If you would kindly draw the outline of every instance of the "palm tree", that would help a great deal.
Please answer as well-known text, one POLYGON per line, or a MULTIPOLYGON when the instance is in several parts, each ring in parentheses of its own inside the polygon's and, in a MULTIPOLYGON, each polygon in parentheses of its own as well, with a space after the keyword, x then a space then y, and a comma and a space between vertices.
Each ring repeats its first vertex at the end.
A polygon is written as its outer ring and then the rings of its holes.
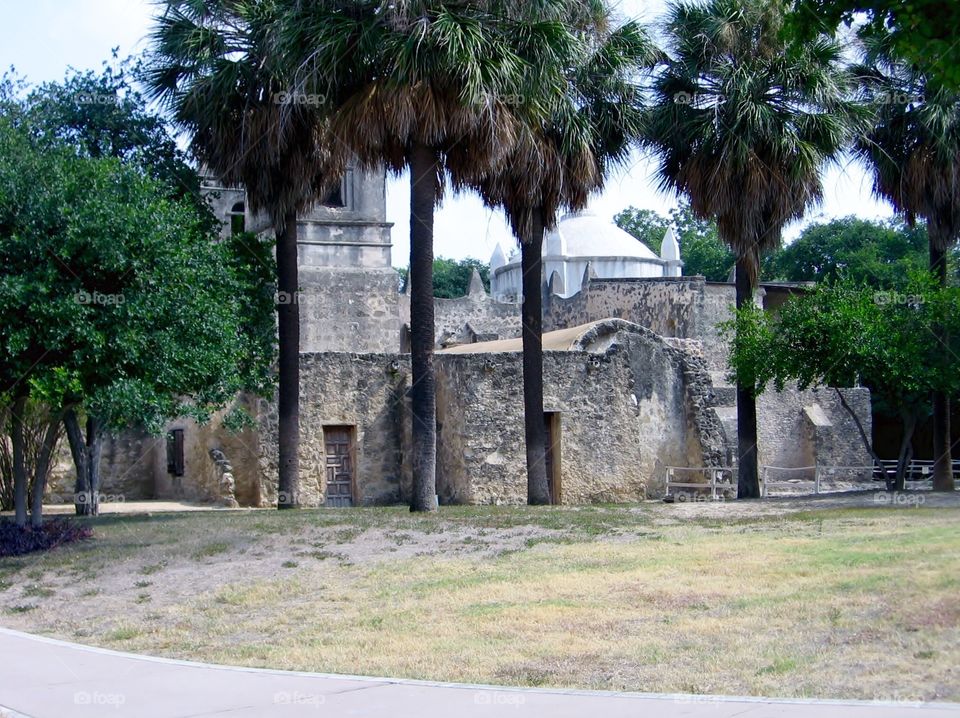
POLYGON ((478 189, 489 206, 503 208, 521 248, 522 291, 522 333, 525 433, 529 505, 549 504, 552 500, 545 464, 547 438, 543 407, 542 292, 542 244, 545 231, 555 228, 560 206, 576 212, 586 207, 590 193, 601 190, 610 165, 625 160, 640 128, 639 102, 640 88, 634 83, 641 70, 651 64, 657 56, 644 31, 634 22, 610 31, 611 19, 608 7, 573 2, 573 8, 564 8, 563 17, 541 19, 564 20, 572 31, 568 38, 559 38, 551 57, 531 59, 540 69, 538 84, 551 72, 558 75, 554 83, 561 91, 545 97, 546 114, 523 113, 524 124, 506 170, 467 181, 478 189))
MULTIPOLYGON (((863 62, 853 68, 867 101, 874 111, 874 120, 868 130, 856 139, 856 152, 873 170, 875 194, 889 201, 912 227, 918 217, 926 221, 929 244, 930 269, 942 286, 946 286, 948 249, 960 239, 960 94, 933 85, 919 70, 896 56, 890 33, 871 32, 863 35, 863 62)), ((942 392, 934 392, 933 399, 934 490, 953 491, 949 396, 942 392)), ((940 331, 938 339, 945 347, 947 338, 940 331)))
POLYGON ((411 187, 410 248, 413 483, 411 511, 429 511, 436 508, 436 417, 433 354, 435 344, 433 298, 433 220, 435 207, 441 198, 450 157, 457 157, 455 164, 469 164, 477 171, 497 172, 514 143, 517 123, 505 104, 508 98, 517 96, 522 79, 536 73, 523 59, 530 47, 547 45, 559 31, 557 23, 521 23, 503 8, 515 3, 414 0, 400 3, 372 0, 354 3, 320 2, 293 4, 285 22, 284 52, 296 65, 299 93, 324 95, 332 108, 331 129, 364 167, 384 166, 396 173, 409 171, 411 187))
MULTIPOLYGON (((761 254, 780 245, 782 229, 787 222, 801 217, 810 204, 821 199, 821 168, 842 150, 853 120, 862 114, 850 99, 848 75, 841 67, 841 49, 836 41, 821 35, 799 46, 790 46, 781 31, 788 4, 782 0, 710 0, 705 4, 676 4, 671 7, 663 29, 667 44, 667 58, 655 75, 651 108, 646 112, 645 143, 658 154, 660 187, 689 195, 693 211, 701 218, 715 218, 720 236, 736 254, 736 302, 738 308, 752 301, 761 254)), ((756 400, 751 387, 737 383, 738 450, 738 496, 744 498, 760 496, 757 460, 756 400)))
POLYGON ((330 189, 343 170, 343 155, 325 133, 320 103, 290 102, 290 85, 275 47, 275 32, 279 19, 279 6, 254 0, 167 0, 151 34, 153 49, 147 76, 148 90, 171 110, 176 125, 188 133, 192 152, 226 184, 243 184, 251 211, 267 213, 273 224, 277 239, 279 374, 278 408, 279 460, 278 505, 281 509, 299 506, 299 375, 300 339, 297 226, 297 215, 330 189))

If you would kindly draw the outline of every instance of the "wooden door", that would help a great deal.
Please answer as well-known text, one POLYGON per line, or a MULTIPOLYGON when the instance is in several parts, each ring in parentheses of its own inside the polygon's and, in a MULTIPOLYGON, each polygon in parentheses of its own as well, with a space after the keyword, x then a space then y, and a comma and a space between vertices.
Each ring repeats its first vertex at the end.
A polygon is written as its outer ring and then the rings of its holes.
POLYGON ((326 494, 325 505, 329 507, 349 507, 354 505, 354 456, 353 427, 324 427, 324 435, 326 462, 326 494))

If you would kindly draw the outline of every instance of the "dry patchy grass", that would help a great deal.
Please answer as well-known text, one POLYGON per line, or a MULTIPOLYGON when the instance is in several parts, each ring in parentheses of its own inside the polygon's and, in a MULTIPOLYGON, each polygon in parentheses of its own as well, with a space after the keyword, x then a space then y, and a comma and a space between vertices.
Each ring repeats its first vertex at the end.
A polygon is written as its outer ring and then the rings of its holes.
MULTIPOLYGON (((647 505, 641 507, 527 508, 449 508, 437 516, 410 516, 401 509, 117 516, 96 521, 97 540, 37 557, 0 562, 0 623, 13 627, 125 650, 238 665, 511 684, 620 690, 899 699, 960 699, 960 510, 956 507, 786 510, 753 518, 748 508, 738 511, 647 505)), ((754 504, 760 515, 772 504, 754 504)))

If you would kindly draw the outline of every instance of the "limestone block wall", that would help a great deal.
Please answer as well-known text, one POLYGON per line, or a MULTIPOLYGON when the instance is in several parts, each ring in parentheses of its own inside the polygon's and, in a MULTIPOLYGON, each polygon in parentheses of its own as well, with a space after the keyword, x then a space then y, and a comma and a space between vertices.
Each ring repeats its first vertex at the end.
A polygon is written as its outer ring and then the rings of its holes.
MULTIPOLYGON (((758 398, 759 461, 761 465, 781 467, 828 466, 858 467, 872 465, 872 458, 863 445, 853 420, 842 406, 834 388, 814 388, 803 391, 789 385, 783 392, 778 393, 771 387, 758 398)), ((872 427, 870 391, 862 388, 841 390, 849 405, 854 409, 869 437, 872 427)), ((813 472, 783 472, 778 478, 813 478, 813 472)), ((860 478, 867 479, 870 471, 857 473, 860 478)))
POLYGON ((401 343, 398 276, 393 268, 375 269, 311 268, 300 269, 301 292, 298 296, 301 318, 301 352, 306 353, 329 352, 399 352, 401 343))
POLYGON ((624 319, 650 329, 663 337, 699 338, 699 311, 704 291, 705 280, 701 277, 687 277, 676 279, 622 279, 612 280, 592 279, 584 285, 579 293, 567 300, 550 294, 544 306, 544 331, 550 331, 613 317, 624 319))
MULTIPOLYGON (((355 504, 377 505, 398 503, 405 499, 401 487, 410 483, 403 475, 407 470, 403 439, 409 419, 406 397, 410 379, 409 357, 397 354, 366 354, 327 352, 301 355, 300 465, 301 501, 306 506, 323 505, 326 492, 324 426, 354 426, 355 445, 355 504)), ((260 418, 260 455, 261 505, 275 504, 277 499, 277 423, 276 402, 262 401, 260 418)))
MULTIPOLYGON (((667 345, 663 340, 638 327, 631 331, 619 331, 614 338, 598 336, 582 350, 544 354, 544 411, 560 413, 561 503, 627 502, 661 494, 665 465, 703 465, 703 461, 721 462, 722 432, 706 401, 691 403, 693 396, 709 397, 709 375, 681 350, 667 345)), ((442 426, 438 465, 438 490, 442 503, 525 503, 526 483, 522 395, 522 359, 520 353, 437 354, 438 420, 442 426)))
MULTIPOLYGON (((521 335, 521 314, 519 305, 497 302, 481 288, 479 292, 473 292, 465 297, 454 299, 435 299, 435 315, 436 337, 438 346, 472 342, 478 340, 515 338, 521 335)), ((406 308, 405 321, 409 321, 409 297, 404 297, 404 307, 406 308)))

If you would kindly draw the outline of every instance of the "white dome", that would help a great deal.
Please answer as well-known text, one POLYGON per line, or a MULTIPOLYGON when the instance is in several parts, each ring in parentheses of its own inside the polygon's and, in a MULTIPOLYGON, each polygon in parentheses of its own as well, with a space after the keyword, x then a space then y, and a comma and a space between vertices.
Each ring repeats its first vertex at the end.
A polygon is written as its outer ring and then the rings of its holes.
POLYGON ((611 222, 605 221, 592 212, 582 212, 575 214, 569 214, 562 218, 556 230, 550 233, 544 245, 544 256, 551 254, 550 250, 558 246, 564 246, 563 256, 570 258, 581 257, 610 257, 658 260, 657 255, 643 243, 611 222))

